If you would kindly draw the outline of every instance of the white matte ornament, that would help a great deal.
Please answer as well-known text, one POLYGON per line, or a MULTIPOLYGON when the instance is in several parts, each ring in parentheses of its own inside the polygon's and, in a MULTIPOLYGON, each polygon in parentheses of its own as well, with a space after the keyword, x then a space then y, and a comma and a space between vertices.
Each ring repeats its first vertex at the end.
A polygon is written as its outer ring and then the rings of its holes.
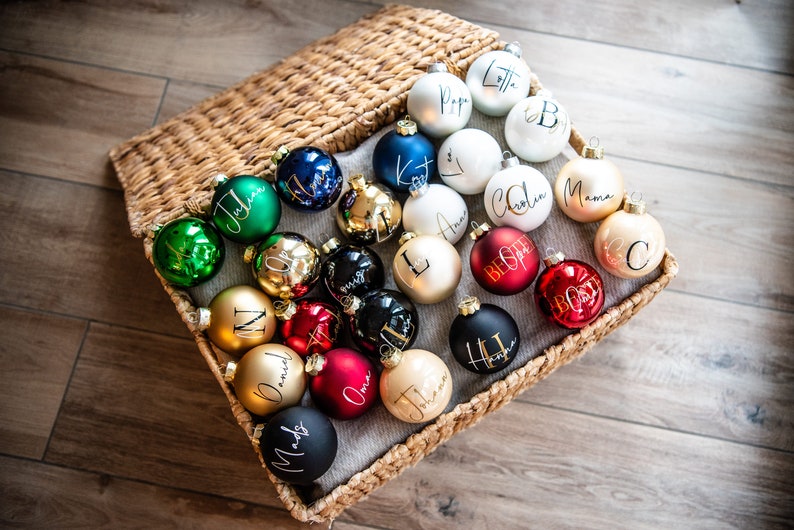
POLYGON ((468 209, 464 200, 459 194, 449 187, 441 184, 426 184, 411 189, 411 195, 406 201, 403 207, 403 223, 405 230, 420 235, 431 235, 441 237, 454 245, 466 232, 468 228, 468 209))
POLYGON ((569 160, 560 170, 555 180, 554 191, 556 202, 563 213, 573 220, 584 223, 600 221, 619 209, 624 196, 624 180, 621 173, 615 164, 603 157, 604 149, 596 144, 584 146, 582 156, 569 160))
POLYGON ((526 98, 518 102, 510 111, 505 120, 505 139, 510 149, 518 156, 526 161, 538 163, 550 160, 562 152, 569 140, 571 129, 571 122, 568 114, 563 106, 553 98, 548 92, 541 90, 537 95, 526 98))
POLYGON ((437 168, 443 182, 458 192, 465 195, 475 195, 483 192, 489 180, 501 168, 502 150, 497 141, 488 133, 480 129, 466 128, 452 134, 443 141, 438 152, 437 168))
POLYGON ((407 231, 401 238, 401 245, 394 257, 392 270, 395 283, 400 290, 414 302, 422 304, 434 304, 446 299, 453 294, 460 281, 462 273, 462 266, 459 254, 453 245, 440 237, 428 235, 416 235, 407 231))
POLYGON ((467 71, 466 84, 471 92, 474 107, 485 115, 500 117, 506 115, 518 101, 528 96, 530 88, 530 70, 526 63, 521 58, 521 46, 515 42, 506 45, 504 50, 499 50, 488 52, 477 58, 467 71))
POLYGON ((435 138, 442 138, 464 128, 468 122, 472 111, 472 103, 470 91, 462 80, 449 72, 443 63, 434 63, 429 66, 426 74, 418 79, 408 92, 407 103, 407 112, 417 124, 421 132, 435 138))
POLYGON ((487 186, 484 193, 484 206, 491 222, 497 226, 510 226, 528 232, 537 228, 548 218, 554 201, 550 183, 542 173, 536 169, 526 165, 521 165, 516 157, 507 157, 502 163, 503 168, 492 177, 487 186))

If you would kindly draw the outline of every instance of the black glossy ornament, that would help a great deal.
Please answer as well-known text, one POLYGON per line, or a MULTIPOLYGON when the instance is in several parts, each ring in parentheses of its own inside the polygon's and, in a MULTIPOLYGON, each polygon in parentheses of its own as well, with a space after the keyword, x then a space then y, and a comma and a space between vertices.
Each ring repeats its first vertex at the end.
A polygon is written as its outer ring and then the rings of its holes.
POLYGON ((385 281, 384 267, 380 256, 368 247, 349 244, 342 245, 338 238, 330 238, 321 248, 323 253, 327 256, 321 267, 321 280, 322 284, 331 297, 341 304, 344 297, 351 296, 361 297, 371 291, 383 288, 385 281))
POLYGON ((449 334, 449 342, 451 350, 456 361, 469 371, 480 374, 490 374, 506 368, 513 360, 518 352, 520 344, 520 336, 518 327, 515 321, 507 311, 495 305, 481 303, 476 297, 470 296, 459 302, 459 313, 452 322, 449 334))
POLYGON ((320 148, 309 146, 298 147, 291 151, 282 145, 272 157, 273 163, 277 164, 275 179, 275 189, 282 201, 294 209, 304 212, 314 212, 326 209, 334 203, 341 193, 344 181, 341 169, 333 155, 320 148))
POLYGON ((350 297, 345 300, 345 312, 351 315, 351 331, 353 340, 362 352, 378 360, 392 348, 403 350, 410 347, 418 337, 418 313, 413 302, 399 291, 388 289, 381 289, 365 294, 362 298, 350 297))

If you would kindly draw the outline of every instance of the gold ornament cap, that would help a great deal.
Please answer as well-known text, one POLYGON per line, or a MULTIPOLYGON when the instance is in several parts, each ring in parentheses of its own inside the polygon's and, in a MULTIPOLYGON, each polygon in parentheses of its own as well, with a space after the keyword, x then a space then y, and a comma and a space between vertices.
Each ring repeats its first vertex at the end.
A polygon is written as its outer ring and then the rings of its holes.
POLYGON ((418 131, 418 127, 416 123, 407 115, 403 120, 399 120, 396 124, 395 129, 397 133, 402 136, 410 136, 415 135, 418 131))
POLYGON ((642 198, 636 199, 633 196, 625 198, 623 207, 623 211, 632 214, 638 215, 642 215, 647 212, 647 208, 646 203, 642 198))
POLYGON ((305 363, 305 370, 308 375, 313 376, 317 376, 324 368, 326 364, 326 358, 323 354, 315 353, 306 358, 305 363))
POLYGON ((386 352, 381 356, 381 362, 385 369, 389 370, 395 368, 399 365, 402 360, 404 355, 402 350, 396 347, 392 347, 386 352))
POLYGON ((195 314, 195 324, 198 330, 203 331, 210 327, 211 321, 211 312, 209 308, 205 307, 200 307, 195 314))
POLYGON ((364 175, 359 173, 349 177, 348 182, 351 188, 356 191, 364 191, 369 185, 364 175))
POLYGON ((243 262, 251 264, 254 260, 255 256, 257 252, 257 249, 255 245, 250 245, 246 247, 243 255, 243 262))
POLYGON ((326 255, 331 253, 337 249, 341 246, 341 242, 337 237, 332 237, 322 244, 321 251, 326 255))
POLYGON ((520 162, 517 156, 514 155, 508 151, 504 151, 503 154, 503 160, 501 161, 501 165, 502 169, 506 169, 512 167, 520 165, 520 162))
POLYGON ((223 184, 229 180, 229 177, 224 174, 220 173, 212 177, 212 188, 215 189, 219 187, 223 184))
POLYGON ((467 316, 475 314, 481 308, 481 303, 479 299, 475 296, 467 296, 459 302, 458 307, 460 315, 467 316))
POLYGON ((513 55, 519 58, 523 57, 522 56, 522 49, 520 43, 516 41, 506 44, 503 50, 504 51, 513 55))
POLYGON ((478 224, 472 221, 473 230, 469 234, 470 238, 475 241, 491 230, 491 226, 487 223, 478 224))
POLYGON ((297 310, 297 304, 293 301, 288 299, 284 299, 275 302, 274 304, 276 317, 280 320, 284 321, 289 320, 293 317, 297 310))
POLYGON ((545 257, 543 261, 546 267, 549 267, 557 264, 561 262, 565 259, 565 255, 561 252, 553 252, 553 253, 545 257))
POLYGON ((229 361, 226 365, 223 376, 224 382, 233 383, 236 372, 237 367, 237 363, 233 361, 229 361))
POLYGON ((445 63, 439 61, 430 64, 427 68, 427 73, 448 72, 448 69, 445 63))
POLYGON ((276 152, 272 155, 271 160, 274 164, 278 165, 279 162, 290 153, 290 149, 283 145, 276 150, 276 152))
POLYGON ((409 188, 409 192, 411 197, 416 198, 420 197, 426 194, 429 190, 429 183, 425 180, 418 182, 412 183, 409 188))
POLYGON ((354 295, 349 295, 341 298, 340 302, 342 303, 344 313, 348 315, 354 315, 357 310, 361 307, 361 299, 354 295))
POLYGON ((599 145, 585 145, 582 149, 582 153, 581 155, 583 158, 600 160, 604 158, 604 148, 599 145))
POLYGON ((399 245, 403 245, 404 244, 408 241, 417 237, 417 235, 413 232, 404 232, 399 239, 399 245))

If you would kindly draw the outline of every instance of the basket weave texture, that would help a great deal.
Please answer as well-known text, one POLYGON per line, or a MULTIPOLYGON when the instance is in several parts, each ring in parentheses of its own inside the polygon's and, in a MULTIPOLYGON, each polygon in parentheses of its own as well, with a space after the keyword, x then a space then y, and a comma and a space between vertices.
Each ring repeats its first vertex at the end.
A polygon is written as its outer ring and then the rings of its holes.
MULTIPOLYGON (((172 119, 112 149, 110 156, 124 191, 131 233, 144 239, 144 252, 151 262, 153 226, 198 211, 210 203, 212 194, 211 177, 217 173, 267 175, 274 169, 269 155, 279 146, 315 145, 334 153, 351 150, 403 114, 408 90, 431 62, 444 61, 451 72, 462 75, 479 54, 503 47, 496 33, 438 11, 402 6, 388 6, 306 47, 281 62, 238 83, 172 119)), ((296 489, 267 472, 285 506, 298 521, 328 521, 417 462, 455 434, 472 425, 554 371, 582 354, 648 304, 678 272, 678 263, 668 251, 656 278, 604 312, 595 322, 550 347, 531 360, 394 446, 344 483, 316 499, 306 501, 296 489)), ((261 462, 262 456, 255 439, 253 419, 237 400, 230 385, 223 381, 219 352, 195 326, 190 316, 197 309, 190 295, 160 279, 180 315, 191 330, 200 351, 228 399, 235 418, 252 442, 261 462)), ((569 143, 578 153, 586 142, 575 129, 569 143)), ((542 87, 533 73, 532 94, 542 87)))

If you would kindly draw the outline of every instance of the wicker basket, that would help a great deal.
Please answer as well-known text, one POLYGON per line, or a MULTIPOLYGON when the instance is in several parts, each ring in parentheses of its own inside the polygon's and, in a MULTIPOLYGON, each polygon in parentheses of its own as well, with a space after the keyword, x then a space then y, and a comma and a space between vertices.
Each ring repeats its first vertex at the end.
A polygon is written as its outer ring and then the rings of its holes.
MULTIPOLYGON (((278 146, 314 145, 335 153, 351 150, 402 115, 408 89, 433 61, 444 61, 452 73, 463 74, 477 55, 504 46, 497 34, 438 11, 391 5, 304 48, 282 62, 252 76, 174 118, 112 149, 110 156, 124 190, 130 228, 135 237, 143 237, 145 254, 151 262, 152 226, 202 210, 212 197, 211 177, 217 173, 265 175, 273 170, 270 154, 278 146)), ((675 276, 679 267, 669 251, 653 278, 607 309, 594 323, 552 345, 528 356, 527 362, 404 439, 381 454, 372 455, 372 463, 318 497, 308 498, 267 472, 286 508, 300 521, 324 521, 332 518, 432 452, 437 446, 505 404, 561 366, 578 357, 648 304, 675 276)), ((226 358, 194 325, 190 315, 197 310, 190 294, 160 280, 194 337, 199 349, 229 401, 236 420, 249 437, 261 461, 252 418, 235 397, 233 389, 223 379, 220 366, 226 358)), ((569 142, 578 153, 586 142, 574 128, 569 142)), ((542 87, 533 73, 532 94, 542 87)))

